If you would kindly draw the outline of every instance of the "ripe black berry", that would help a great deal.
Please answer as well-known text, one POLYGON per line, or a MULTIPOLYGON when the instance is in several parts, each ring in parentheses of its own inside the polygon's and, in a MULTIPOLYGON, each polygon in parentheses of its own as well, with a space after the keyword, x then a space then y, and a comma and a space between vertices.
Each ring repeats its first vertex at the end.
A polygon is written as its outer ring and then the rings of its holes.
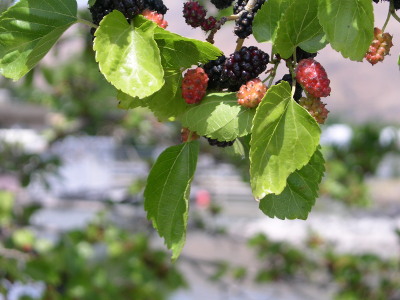
POLYGON ((166 13, 168 9, 164 4, 162 0, 144 0, 144 5, 146 10, 147 9, 151 10, 163 15, 166 14, 166 13))
POLYGON ((226 59, 222 72, 222 76, 221 80, 225 83, 225 80, 230 91, 237 91, 243 83, 244 84, 251 79, 258 77, 262 72, 266 70, 267 65, 269 62, 269 55, 256 47, 252 46, 248 47, 243 47, 239 50, 230 55, 230 57, 226 59))
POLYGON ((233 0, 211 0, 211 3, 215 5, 214 6, 218 9, 224 9, 232 5, 233 0))
POLYGON ((310 53, 305 51, 299 47, 296 47, 296 57, 297 61, 299 61, 303 59, 312 58, 316 57, 318 53, 310 53))
MULTIPOLYGON (((296 87, 295 92, 293 96, 294 99, 297 103, 299 100, 302 96, 302 92, 303 90, 301 86, 297 81, 296 83, 296 87)), ((291 74, 285 74, 282 78, 282 79, 277 81, 275 84, 279 84, 281 81, 285 81, 292 85, 292 78, 291 74)))
POLYGON ((208 84, 208 89, 222 90, 222 89, 227 87, 221 79, 222 79, 222 75, 224 64, 226 60, 226 59, 225 55, 223 55, 214 60, 208 62, 208 63, 204 64, 203 68, 206 73, 207 74, 209 79, 208 84))
POLYGON ((232 146, 235 141, 236 140, 228 141, 219 141, 216 139, 212 139, 205 136, 205 137, 208 141, 208 142, 211 146, 215 146, 224 148, 230 146, 232 146))
POLYGON ((137 15, 141 13, 145 8, 144 4, 144 0, 97 0, 94 5, 89 8, 92 15, 93 23, 98 25, 103 18, 108 14, 114 10, 118 10, 124 14, 125 18, 129 21, 133 19, 137 15))
POLYGON ((252 34, 252 25, 254 17, 254 13, 252 12, 244 11, 240 16, 240 18, 235 21, 235 25, 234 32, 238 37, 243 39, 247 37, 251 34, 252 34))

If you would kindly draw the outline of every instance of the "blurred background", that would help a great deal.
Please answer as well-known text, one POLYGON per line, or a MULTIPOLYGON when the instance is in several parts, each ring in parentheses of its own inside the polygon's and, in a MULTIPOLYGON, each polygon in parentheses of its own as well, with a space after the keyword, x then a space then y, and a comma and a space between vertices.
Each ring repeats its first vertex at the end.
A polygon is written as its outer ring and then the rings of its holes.
MULTIPOLYGON (((391 19, 386 31, 394 35, 392 54, 373 67, 367 63, 346 61, 336 52, 328 47, 318 53, 317 60, 327 69, 333 93, 326 100, 330 114, 321 138, 326 164, 326 173, 316 205, 306 221, 269 219, 258 208, 258 203, 252 198, 246 161, 224 149, 209 146, 205 139, 201 140, 201 153, 191 193, 191 205, 187 242, 179 260, 172 265, 169 253, 146 218, 142 194, 148 172, 157 157, 166 147, 180 143, 180 123, 160 124, 147 109, 140 108, 130 111, 118 110, 115 89, 104 80, 94 60, 88 27, 77 25, 64 34, 54 49, 40 64, 18 83, 0 77, 0 300, 35 299, 120 299, 151 300, 164 299, 181 300, 188 299, 311 300, 315 299, 372 300, 400 300, 400 129, 399 120, 400 108, 397 84, 400 78, 397 60, 400 47, 400 25, 391 19)), ((185 24, 181 12, 184 1, 163 0, 169 9, 166 15, 171 31, 187 36, 204 40, 206 35, 199 29, 192 29, 185 24)), ((233 26, 226 25, 216 36, 216 44, 227 55, 234 51, 233 26)), ((387 2, 376 4, 376 26, 382 27, 389 6, 387 2)), ((81 17, 91 20, 85 1, 80 1, 81 17)), ((4 10, 12 1, 2 0, 0 10, 4 10)), ((245 46, 258 45, 253 39, 246 39, 245 46)), ((288 71, 282 67, 278 72, 277 80, 288 71)), ((210 14, 218 14, 213 7, 207 6, 210 14)), ((259 47, 269 51, 267 44, 259 47)))

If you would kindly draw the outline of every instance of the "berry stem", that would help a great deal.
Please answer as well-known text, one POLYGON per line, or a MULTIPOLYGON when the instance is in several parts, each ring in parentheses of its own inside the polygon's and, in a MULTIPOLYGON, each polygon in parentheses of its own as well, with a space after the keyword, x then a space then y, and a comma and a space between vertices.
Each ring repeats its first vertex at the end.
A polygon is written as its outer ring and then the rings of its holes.
POLYGON ((276 72, 278 67, 280 63, 280 61, 276 61, 275 63, 274 61, 274 66, 270 73, 270 74, 263 82, 267 81, 269 78, 270 80, 267 86, 269 87, 272 86, 272 83, 276 75, 276 72))
MULTIPOLYGON (((287 66, 290 71, 292 78, 292 88, 291 93, 292 99, 294 95, 296 90, 296 74, 295 72, 293 63, 288 60, 287 59, 286 64, 287 66)), ((294 51, 293 58, 295 62, 296 59, 296 54, 294 51)))
POLYGON ((248 11, 252 11, 254 7, 257 2, 257 0, 249 0, 249 1, 245 7, 244 11, 245 10, 248 11))
POLYGON ((96 30, 99 26, 87 20, 81 19, 76 20, 79 22, 77 23, 81 23, 86 25, 92 28, 96 28, 96 30))
POLYGON ((214 44, 214 37, 217 31, 225 24, 228 19, 228 17, 222 17, 221 19, 217 21, 215 28, 211 30, 207 38, 206 37, 206 41, 212 44, 214 44))
POLYGON ((235 51, 239 51, 242 47, 244 42, 244 39, 238 38, 237 41, 237 43, 235 51))
POLYGON ((391 14, 391 16, 395 19, 400 23, 400 18, 396 13, 394 8, 394 4, 393 0, 390 1, 390 6, 389 10, 391 14))
POLYGON ((385 32, 385 29, 389 21, 392 14, 392 10, 394 10, 393 7, 394 9, 393 4, 393 0, 390 0, 390 3, 388 13, 384 24, 382 28, 382 32, 385 32))

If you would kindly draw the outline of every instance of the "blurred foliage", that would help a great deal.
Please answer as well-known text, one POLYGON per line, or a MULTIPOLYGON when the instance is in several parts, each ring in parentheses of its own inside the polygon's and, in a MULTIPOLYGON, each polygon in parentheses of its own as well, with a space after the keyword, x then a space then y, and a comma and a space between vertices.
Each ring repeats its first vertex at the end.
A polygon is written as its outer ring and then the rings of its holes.
MULTIPOLYGON (((89 300, 96 299, 139 299, 157 300, 166 299, 172 291, 185 286, 185 281, 176 267, 172 265, 166 252, 152 248, 146 235, 126 231, 108 222, 104 216, 100 216, 84 228, 60 234, 56 242, 52 243, 37 237, 32 230, 27 227, 16 227, 9 223, 8 230, 4 230, 0 236, 0 277, 12 283, 17 281, 24 282, 41 282, 45 284, 44 293, 42 299, 50 300, 73 299, 89 300)), ((0 206, 0 215, 3 221, 6 213, 12 214, 8 204, 6 208, 0 206)), ((6 287, 0 285, 0 291, 6 295, 7 291, 6 287)), ((10 194, 0 193, 0 199, 4 200, 10 194)))
POLYGON ((28 153, 24 150, 23 146, 17 143, 7 143, 0 140, 0 174, 9 174, 17 177, 18 180, 23 187, 28 186, 34 176, 39 180, 41 180, 46 186, 48 183, 45 176, 51 173, 55 174, 61 163, 60 159, 57 156, 41 155, 33 153, 28 153))
POLYGON ((400 275, 399 270, 400 258, 385 259, 373 254, 366 253, 362 254, 351 254, 335 252, 334 248, 319 237, 313 234, 309 237, 305 247, 296 247, 286 242, 272 241, 262 234, 258 234, 249 240, 249 245, 254 248, 260 260, 258 271, 255 278, 256 282, 266 282, 299 280, 310 283, 316 278, 324 278, 324 282, 335 283, 334 299, 341 300, 393 300, 400 299, 400 275))
POLYGON ((358 125, 352 127, 352 136, 348 144, 344 145, 331 144, 323 147, 324 156, 326 161, 326 175, 321 185, 320 193, 341 201, 348 205, 363 206, 369 205, 372 201, 365 181, 366 177, 375 175, 378 167, 387 153, 399 153, 397 146, 396 138, 384 144, 380 139, 383 126, 373 123, 366 124, 358 125))

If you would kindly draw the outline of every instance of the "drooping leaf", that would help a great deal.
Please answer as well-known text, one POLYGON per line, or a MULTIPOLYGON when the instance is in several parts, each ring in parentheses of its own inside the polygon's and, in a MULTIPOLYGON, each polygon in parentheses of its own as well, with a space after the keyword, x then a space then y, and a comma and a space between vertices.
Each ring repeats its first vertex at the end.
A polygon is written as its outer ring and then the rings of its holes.
POLYGON ((173 254, 172 259, 176 259, 179 255, 185 243, 189 204, 190 185, 193 178, 196 167, 199 148, 199 141, 193 141, 168 148, 160 155, 150 171, 144 193, 145 200, 144 205, 148 218, 152 221, 160 236, 163 237, 168 248, 172 250, 173 254))
POLYGON ((317 17, 318 11, 318 0, 296 0, 287 8, 284 15, 279 22, 274 45, 277 53, 279 53, 282 58, 289 58, 295 50, 295 47, 301 44, 303 49, 307 48, 309 49, 313 46, 312 52, 316 52, 325 47, 326 43, 322 37, 319 41, 315 38, 323 36, 323 31, 317 17), (310 40, 310 44, 308 47, 304 46, 310 40))
POLYGON ((222 54, 222 51, 210 43, 184 37, 158 27, 156 28, 154 37, 160 49, 163 66, 167 69, 173 69, 188 68, 199 63, 205 63, 216 58, 222 54))
POLYGON ((260 202, 259 207, 268 217, 276 217, 280 219, 307 219, 308 215, 318 196, 318 186, 322 179, 325 168, 324 167, 324 160, 319 148, 311 158, 308 164, 293 173, 288 177, 286 186, 282 193, 278 195, 272 194, 266 195, 260 202))
POLYGON ((186 127, 202 136, 206 136, 221 141, 229 141, 241 136, 248 135, 251 131, 252 120, 255 113, 255 109, 249 109, 237 104, 236 93, 214 93, 206 96, 199 105, 195 105, 187 110, 181 117, 181 121, 184 127, 186 127))
POLYGON ((180 88, 181 86, 182 76, 180 71, 167 71, 165 74, 165 84, 161 89, 150 96, 143 99, 135 98, 121 92, 117 95, 120 102, 119 108, 128 109, 138 107, 148 107, 160 121, 165 121, 171 118, 175 118, 180 115, 189 108, 189 106, 182 97, 180 88))
POLYGON ((276 35, 276 31, 279 22, 287 8, 293 0, 268 0, 262 6, 255 16, 253 23, 253 34, 255 38, 258 42, 267 42, 274 41, 276 35))
POLYGON ((48 52, 64 32, 73 24, 77 21, 77 6, 75 0, 37 0, 33 1, 21 0, 0 16, 0 73, 11 79, 18 80, 32 69, 48 52))
POLYGON ((349 1, 337 0, 319 0, 318 14, 319 20, 333 49, 339 51, 344 57, 352 60, 361 61, 366 53, 373 38, 374 24, 374 18, 372 1, 366 0, 353 0, 349 1))
POLYGON ((135 26, 134 21, 130 25, 121 12, 115 10, 104 17, 95 33, 94 49, 96 52, 96 60, 99 64, 100 70, 108 81, 112 84, 119 90, 133 97, 143 98, 151 95, 160 89, 164 84, 164 72, 161 63, 160 55, 157 44, 154 39, 154 30, 157 25, 153 22, 149 21, 141 21, 141 26, 135 26))
POLYGON ((251 183, 253 194, 256 199, 262 199, 268 194, 274 194, 279 195, 285 188, 288 176, 296 170, 308 163, 316 148, 319 143, 320 133, 320 129, 317 123, 309 113, 295 102, 291 96, 290 86, 287 82, 283 82, 270 88, 265 97, 260 103, 253 121, 252 136, 250 144, 250 169, 251 183))

